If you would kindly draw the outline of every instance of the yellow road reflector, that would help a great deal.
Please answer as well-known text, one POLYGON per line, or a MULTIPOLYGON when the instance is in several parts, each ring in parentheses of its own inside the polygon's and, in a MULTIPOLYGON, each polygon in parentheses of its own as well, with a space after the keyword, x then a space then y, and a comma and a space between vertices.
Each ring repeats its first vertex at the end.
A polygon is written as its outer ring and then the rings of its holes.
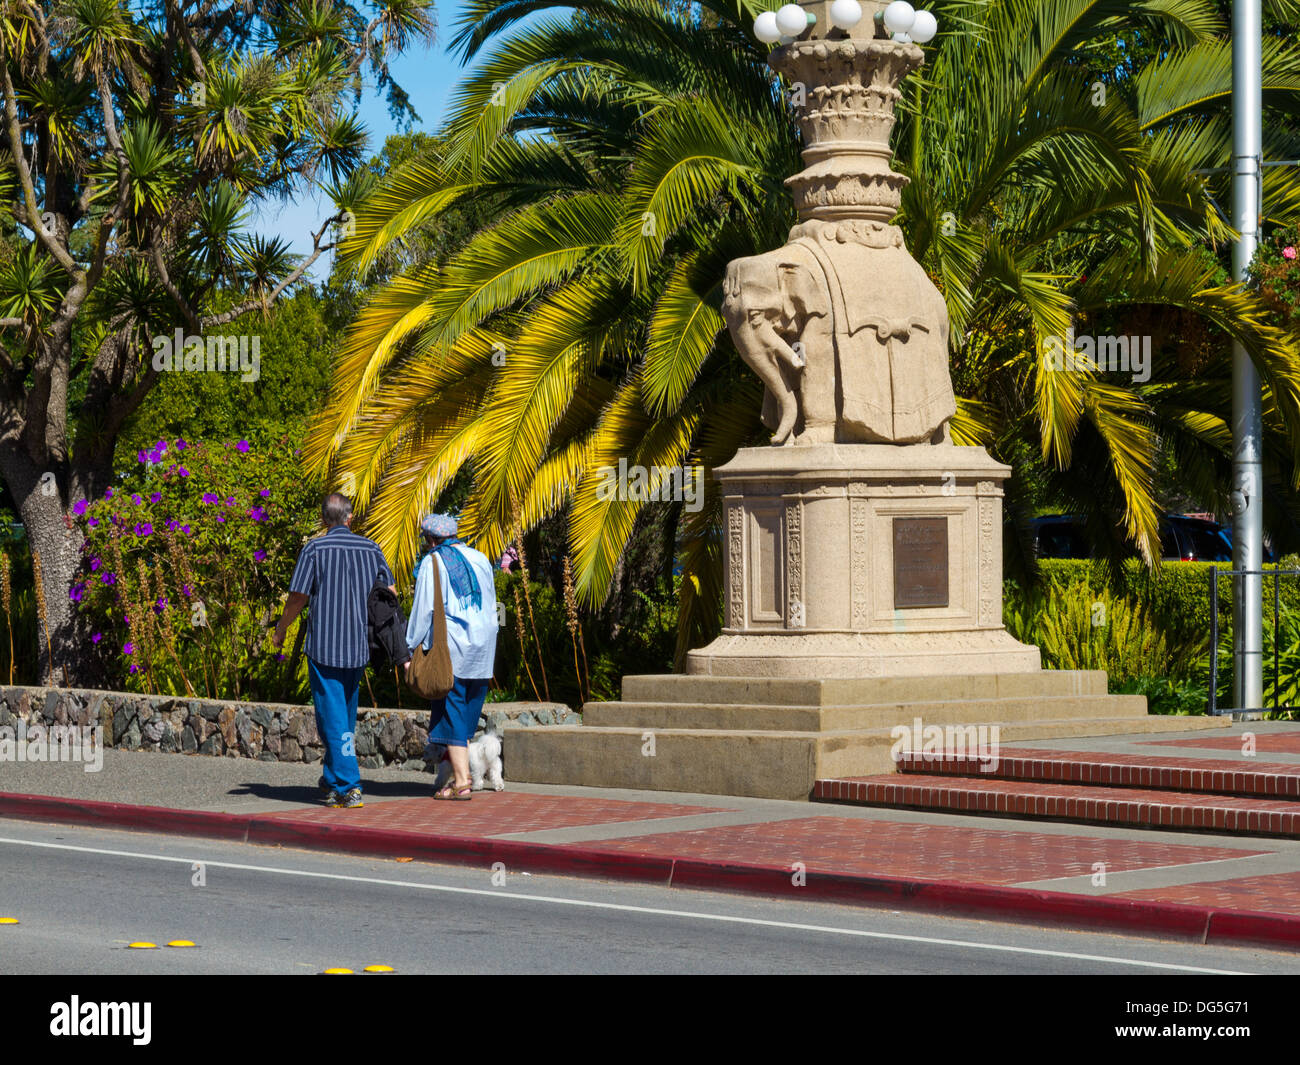
POLYGON ((330 975, 337 974, 353 974, 353 970, 345 968, 331 968, 324 970, 324 974, 330 975))
POLYGON ((150 942, 134 942, 127 945, 131 949, 157 949, 157 945, 150 942))
POLYGON ((186 940, 174 940, 168 942, 165 946, 176 948, 187 948, 197 946, 194 942, 186 940))
POLYGON ((6 918, 0 918, 0 925, 15 925, 19 924, 18 919, 5 917, 6 918))
POLYGON ((409 863, 413 861, 413 857, 399 857, 394 860, 400 863, 409 863))
POLYGON ((396 970, 392 967, 384 965, 372 965, 365 967, 365 972, 379 973, 380 972, 395 972, 396 970))

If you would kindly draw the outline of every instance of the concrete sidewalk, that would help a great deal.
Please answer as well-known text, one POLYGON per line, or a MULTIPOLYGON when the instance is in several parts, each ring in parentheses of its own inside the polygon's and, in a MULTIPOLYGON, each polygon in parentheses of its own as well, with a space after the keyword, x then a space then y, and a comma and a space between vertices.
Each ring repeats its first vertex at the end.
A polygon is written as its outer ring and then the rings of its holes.
MULTIPOLYGON (((502 862, 512 870, 573 874, 976 916, 1214 942, 1263 944, 1276 949, 1300 949, 1300 841, 969 816, 961 814, 771 800, 507 783, 506 792, 477 792, 471 802, 434 802, 431 775, 407 770, 365 771, 366 807, 349 811, 320 807, 314 766, 109 750, 101 773, 86 773, 78 763, 0 763, 0 816, 38 821, 91 824, 391 857, 475 865, 502 862)), ((1079 741, 1079 750, 1099 750, 1104 741, 1079 741)), ((1197 749, 1200 756, 1225 757, 1224 749, 1197 749)), ((1300 759, 1278 751, 1268 761, 1300 759)), ((1162 754, 1192 749, 1164 745, 1162 754)))

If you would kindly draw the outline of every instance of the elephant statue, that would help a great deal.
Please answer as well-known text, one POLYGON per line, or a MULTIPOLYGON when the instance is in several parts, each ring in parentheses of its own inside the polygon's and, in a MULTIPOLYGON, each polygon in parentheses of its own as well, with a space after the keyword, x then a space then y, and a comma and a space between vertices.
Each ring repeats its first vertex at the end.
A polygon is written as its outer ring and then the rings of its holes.
POLYGON ((898 228, 880 222, 855 220, 839 222, 805 222, 795 227, 785 247, 731 262, 726 273, 722 312, 740 355, 766 385, 763 420, 773 431, 772 444, 941 442, 948 439, 947 422, 957 410, 948 367, 949 320, 943 297, 905 248, 898 228))

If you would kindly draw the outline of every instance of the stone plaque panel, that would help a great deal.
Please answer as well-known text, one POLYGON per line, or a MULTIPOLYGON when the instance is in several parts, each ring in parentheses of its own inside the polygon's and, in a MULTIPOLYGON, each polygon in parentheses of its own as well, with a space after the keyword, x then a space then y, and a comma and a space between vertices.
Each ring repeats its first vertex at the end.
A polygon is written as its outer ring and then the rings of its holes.
POLYGON ((894 517, 893 522, 894 609, 912 608, 945 607, 949 606, 948 521, 946 517, 924 518, 894 517))

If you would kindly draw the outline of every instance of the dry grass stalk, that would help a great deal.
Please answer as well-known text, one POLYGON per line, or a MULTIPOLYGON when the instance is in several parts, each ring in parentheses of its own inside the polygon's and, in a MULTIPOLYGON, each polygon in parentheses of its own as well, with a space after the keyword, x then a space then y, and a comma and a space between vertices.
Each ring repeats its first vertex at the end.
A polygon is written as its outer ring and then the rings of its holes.
MULTIPOLYGON (((524 601, 526 605, 533 642, 539 656, 539 667, 543 680, 543 686, 546 696, 546 701, 550 701, 549 686, 540 641, 537 636, 535 621, 529 588, 529 577, 523 543, 522 517, 517 498, 511 488, 509 495, 515 534, 514 544, 519 559, 524 601)), ((524 656, 526 663, 527 653, 525 649, 524 656)))
POLYGON ((566 612, 566 621, 574 651, 575 673, 578 682, 580 706, 586 702, 586 692, 589 688, 589 681, 585 651, 585 642, 583 641, 572 574, 571 559, 567 554, 563 562, 563 593, 566 612), (582 644, 582 669, 578 667, 578 647, 582 644))
POLYGON ((13 685, 15 668, 13 638, 11 560, 6 552, 0 552, 0 596, 5 614, 9 645, 9 686, 13 685))
POLYGON ((526 634, 523 625, 523 605, 519 589, 517 585, 514 589, 516 627, 521 650, 521 659, 525 667, 535 698, 540 702, 540 696, 528 662, 526 634))
POLYGON ((50 630, 43 585, 43 571, 39 552, 33 551, 33 568, 36 602, 41 629, 45 633, 48 661, 48 677, 52 683, 55 678, 55 669, 52 653, 52 645, 50 637, 50 630))

